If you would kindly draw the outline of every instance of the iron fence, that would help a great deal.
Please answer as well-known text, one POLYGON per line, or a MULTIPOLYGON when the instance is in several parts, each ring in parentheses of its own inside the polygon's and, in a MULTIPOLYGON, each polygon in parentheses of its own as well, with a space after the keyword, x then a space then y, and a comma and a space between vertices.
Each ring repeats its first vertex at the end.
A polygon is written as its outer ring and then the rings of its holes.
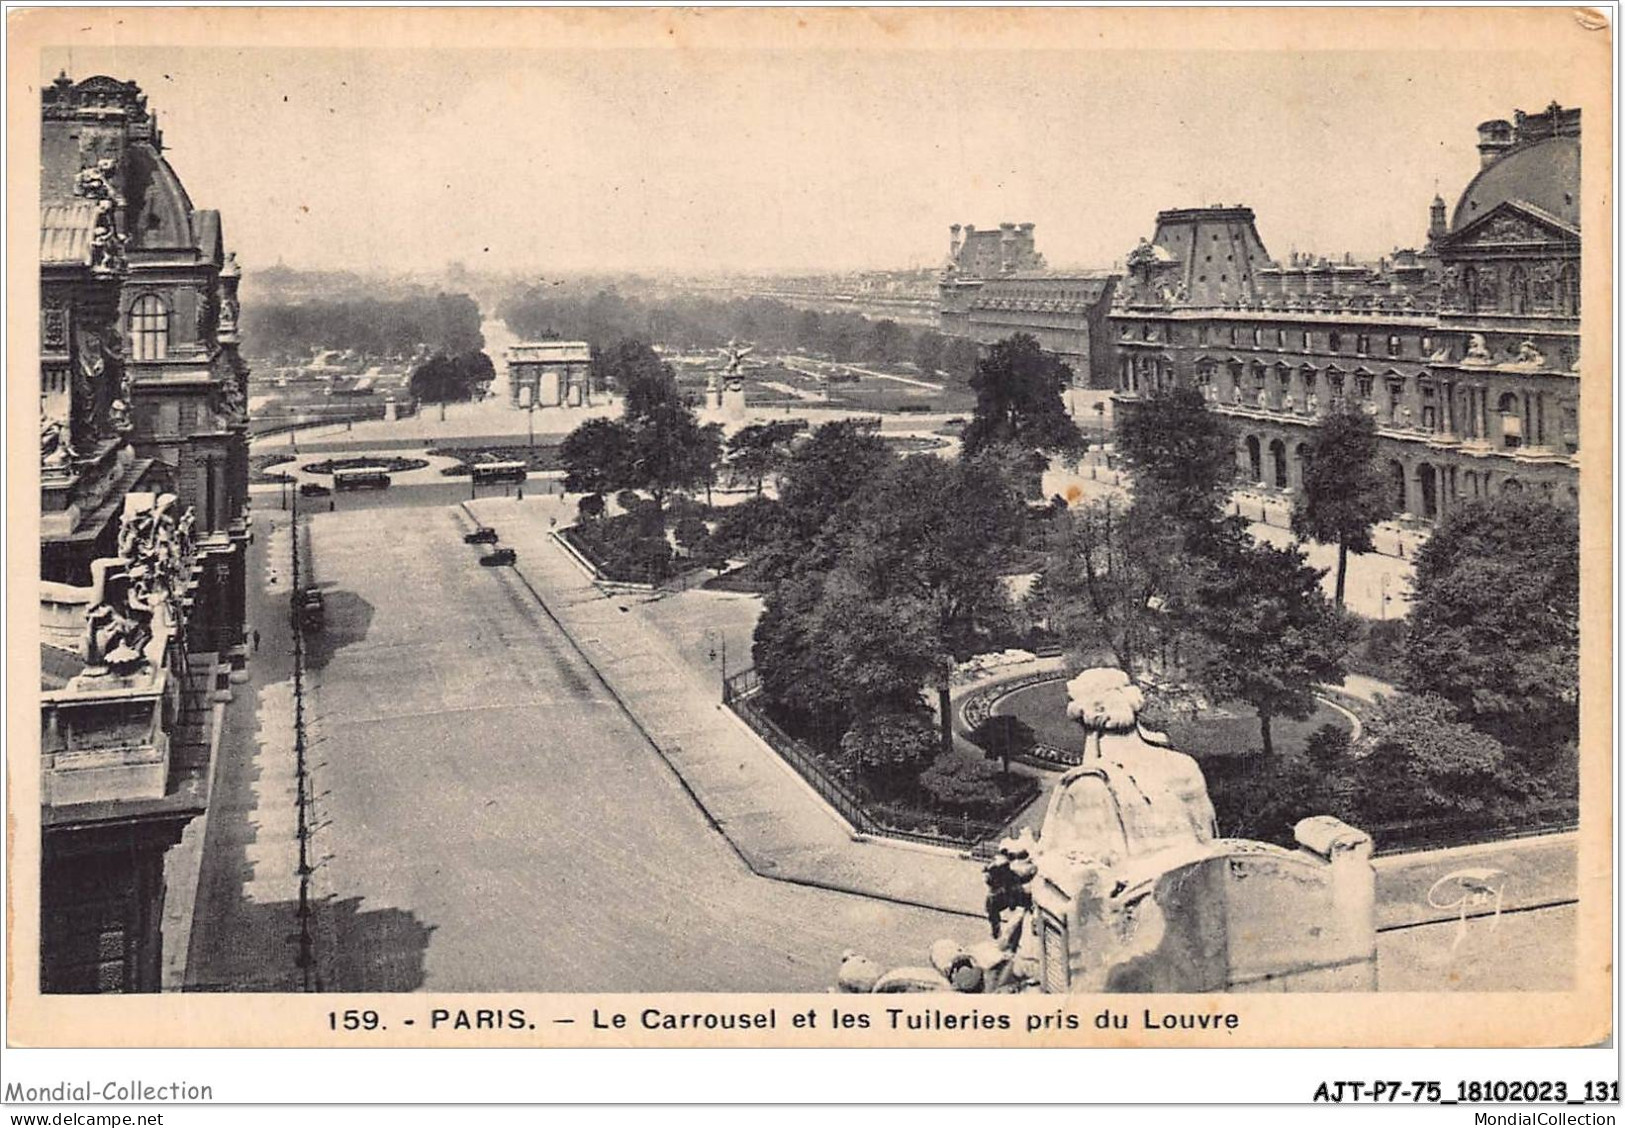
POLYGON ((1006 824, 949 815, 933 816, 923 811, 916 816, 922 823, 934 821, 933 829, 896 826, 895 815, 884 806, 867 800, 860 792, 835 776, 812 748, 783 730, 755 700, 761 688, 761 679, 755 668, 748 668, 724 679, 723 702, 779 755, 805 781, 856 830, 864 834, 976 852, 979 846, 1003 835, 1006 824))

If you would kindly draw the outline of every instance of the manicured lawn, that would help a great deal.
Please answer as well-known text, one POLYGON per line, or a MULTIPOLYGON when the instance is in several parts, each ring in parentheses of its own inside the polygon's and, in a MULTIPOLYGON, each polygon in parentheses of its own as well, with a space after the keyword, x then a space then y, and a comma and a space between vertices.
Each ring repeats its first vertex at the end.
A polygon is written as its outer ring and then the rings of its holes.
MULTIPOLYGON (((1258 751, 1261 741, 1256 713, 1247 706, 1232 703, 1223 709, 1169 725, 1167 730, 1174 747, 1199 759, 1258 751)), ((1083 731, 1066 716, 1065 681, 1056 680, 1023 688, 997 702, 993 714, 1017 716, 1031 726, 1040 742, 1064 749, 1081 751, 1084 745, 1083 731)), ((1300 751, 1310 733, 1329 723, 1347 729, 1347 717, 1323 705, 1306 721, 1275 719, 1271 729, 1277 752, 1284 753, 1300 751)))

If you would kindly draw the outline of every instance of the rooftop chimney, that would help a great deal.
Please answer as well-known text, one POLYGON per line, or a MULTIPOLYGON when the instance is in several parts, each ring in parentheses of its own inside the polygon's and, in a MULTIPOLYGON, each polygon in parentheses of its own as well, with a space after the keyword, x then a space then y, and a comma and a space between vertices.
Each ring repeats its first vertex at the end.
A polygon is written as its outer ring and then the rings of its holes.
POLYGON ((1481 167, 1487 167, 1494 163, 1514 145, 1514 133, 1512 124, 1502 118, 1484 122, 1478 126, 1479 140, 1478 148, 1481 155, 1481 167))

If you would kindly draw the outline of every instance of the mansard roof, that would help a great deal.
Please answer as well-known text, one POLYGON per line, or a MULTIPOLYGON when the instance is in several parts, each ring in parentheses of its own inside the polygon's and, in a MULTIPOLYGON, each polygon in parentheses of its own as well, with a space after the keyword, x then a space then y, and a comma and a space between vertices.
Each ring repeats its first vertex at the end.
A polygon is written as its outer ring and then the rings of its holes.
POLYGON ((40 261, 42 265, 71 265, 82 266, 91 264, 91 242, 95 224, 96 206, 92 201, 85 200, 42 206, 41 213, 40 261))

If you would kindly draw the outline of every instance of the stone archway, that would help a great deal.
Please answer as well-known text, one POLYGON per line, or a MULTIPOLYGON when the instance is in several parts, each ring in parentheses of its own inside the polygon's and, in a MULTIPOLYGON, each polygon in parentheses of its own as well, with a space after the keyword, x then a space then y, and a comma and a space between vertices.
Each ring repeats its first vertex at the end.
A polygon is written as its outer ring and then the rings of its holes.
POLYGON ((1435 520, 1440 516, 1439 501, 1439 474, 1430 463, 1423 462, 1418 464, 1416 472, 1419 515, 1428 520, 1435 520))
POLYGON ((1251 481, 1258 483, 1263 483, 1262 454, 1259 438, 1248 434, 1245 443, 1251 481))
POLYGON ((1294 450, 1294 457, 1296 465, 1296 484, 1301 487, 1305 481, 1305 477, 1312 465, 1312 454, 1307 443, 1299 441, 1294 450))
POLYGON ((1277 488, 1284 489, 1290 486, 1290 482, 1285 443, 1279 439, 1270 441, 1269 448, 1272 470, 1272 483, 1277 488))
POLYGON ((1397 459, 1389 462, 1389 475, 1392 492, 1392 499, 1393 508, 1396 513, 1403 513, 1407 511, 1407 493, 1406 472, 1404 467, 1397 459))

